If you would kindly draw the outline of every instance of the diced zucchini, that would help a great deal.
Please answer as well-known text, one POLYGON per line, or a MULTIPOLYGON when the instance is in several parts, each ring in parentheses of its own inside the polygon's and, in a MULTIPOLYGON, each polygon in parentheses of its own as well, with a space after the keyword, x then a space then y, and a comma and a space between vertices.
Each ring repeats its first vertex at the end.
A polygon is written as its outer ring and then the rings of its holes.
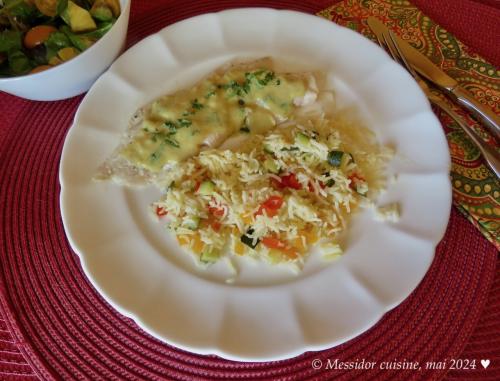
POLYGON ((271 159, 272 158, 267 158, 264 162, 264 168, 268 171, 275 174, 279 173, 279 168, 275 160, 271 159))
POLYGON ((217 262, 220 257, 220 253, 217 249, 209 248, 211 249, 204 250, 201 255, 200 257, 200 261, 206 263, 213 263, 217 262))
POLYGON ((343 158, 342 156, 341 167, 340 165, 341 170, 345 171, 346 170, 348 165, 355 162, 351 154, 349 153, 344 153, 343 158))
POLYGON ((263 148, 265 152, 272 154, 274 153, 274 152, 268 144, 264 144, 263 148))
POLYGON ((253 240, 254 239, 249 236, 246 234, 251 234, 255 231, 251 228, 247 230, 247 233, 241 236, 241 242, 253 249, 260 243, 260 239, 256 240, 255 245, 253 241, 253 240))
POLYGON ((194 230, 198 229, 200 218, 196 216, 189 216, 189 217, 184 219, 182 225, 187 228, 191 230, 194 230))
POLYGON ((270 249, 268 253, 268 258, 270 263, 273 264, 277 264, 283 261, 283 256, 282 252, 279 251, 274 249, 270 249))
POLYGON ((306 135, 302 133, 299 132, 296 136, 296 144, 303 147, 308 147, 310 144, 310 138, 306 135))
POLYGON ((209 181, 204 181, 200 186, 198 190, 198 193, 202 195, 210 195, 214 192, 215 188, 215 183, 212 183, 214 182, 207 180, 209 181))
POLYGON ((333 150, 328 153, 327 159, 329 164, 335 167, 340 167, 342 160, 343 155, 344 157, 344 152, 342 151, 333 150))
POLYGON ((363 196, 366 196, 368 192, 369 189, 367 183, 363 181, 359 181, 355 183, 356 191, 359 194, 363 196))
POLYGON ((342 151, 334 150, 329 152, 327 159, 329 164, 335 167, 339 167, 344 170, 349 163, 354 162, 354 160, 351 154, 342 151))

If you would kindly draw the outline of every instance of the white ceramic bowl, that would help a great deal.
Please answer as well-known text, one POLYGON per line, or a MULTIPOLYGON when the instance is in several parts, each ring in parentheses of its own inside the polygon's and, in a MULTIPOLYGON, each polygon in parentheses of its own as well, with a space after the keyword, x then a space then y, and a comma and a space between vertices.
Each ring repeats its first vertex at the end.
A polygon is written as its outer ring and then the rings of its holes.
POLYGON ((39 73, 15 77, 0 79, 0 90, 24 98, 32 100, 48 101, 66 99, 83 93, 88 90, 100 75, 107 69, 120 53, 124 46, 127 33, 130 8, 130 0, 120 0, 121 6, 121 13, 115 24, 97 43, 68 62, 39 73))

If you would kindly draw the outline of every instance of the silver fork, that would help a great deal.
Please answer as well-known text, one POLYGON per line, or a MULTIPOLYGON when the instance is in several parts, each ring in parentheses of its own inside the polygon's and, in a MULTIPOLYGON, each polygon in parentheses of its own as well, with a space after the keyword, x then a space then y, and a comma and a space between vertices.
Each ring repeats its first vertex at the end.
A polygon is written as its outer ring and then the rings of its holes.
POLYGON ((490 145, 486 144, 478 134, 464 122, 462 118, 452 109, 440 97, 433 93, 428 85, 412 67, 407 61, 392 31, 382 34, 383 40, 378 39, 379 44, 392 56, 394 60, 402 65, 414 78, 431 103, 435 105, 450 116, 462 129, 475 144, 482 154, 486 162, 498 177, 500 177, 500 155, 490 145))

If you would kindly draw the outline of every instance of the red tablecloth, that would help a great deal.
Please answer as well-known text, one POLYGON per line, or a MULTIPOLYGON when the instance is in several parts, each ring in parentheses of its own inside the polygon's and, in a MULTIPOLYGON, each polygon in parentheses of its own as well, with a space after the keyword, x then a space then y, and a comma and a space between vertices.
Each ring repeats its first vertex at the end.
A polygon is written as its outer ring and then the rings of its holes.
MULTIPOLYGON (((447 234, 437 249, 435 261, 423 282, 407 300, 388 314, 374 327, 359 337, 331 350, 306 354, 286 361, 260 364, 245 364, 226 361, 210 356, 197 356, 163 344, 143 332, 130 320, 118 314, 92 288, 81 271, 78 259, 70 249, 63 232, 59 208, 58 164, 65 135, 81 97, 61 102, 42 103, 25 101, 3 93, 0 97, 0 230, 0 380, 45 379, 260 379, 366 379, 500 379, 500 268, 496 251, 469 222, 453 209, 447 234), (367 371, 314 370, 310 364, 315 358, 328 359, 379 361, 405 360, 414 361, 447 361, 447 368, 442 370, 404 371, 367 371), (449 370, 451 358, 476 360, 476 370, 449 370), (479 361, 489 359, 491 364, 484 370, 479 361)), ((500 65, 500 0, 414 0, 416 4, 428 15, 496 65, 500 65)), ((201 13, 239 6, 270 6, 314 13, 332 4, 334 0, 310 2, 286 0, 274 1, 187 1, 133 0, 128 41, 129 45, 173 22, 201 13)))

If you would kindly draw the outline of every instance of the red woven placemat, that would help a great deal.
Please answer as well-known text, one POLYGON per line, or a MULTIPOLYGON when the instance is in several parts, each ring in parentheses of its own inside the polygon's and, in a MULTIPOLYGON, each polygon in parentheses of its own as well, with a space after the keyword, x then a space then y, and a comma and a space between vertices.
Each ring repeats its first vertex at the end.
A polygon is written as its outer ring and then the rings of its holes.
MULTIPOLYGON (((65 238, 60 217, 59 202, 58 167, 63 141, 81 97, 50 103, 29 102, 4 94, 0 94, 0 241, 1 255, 0 280, 0 379, 190 379, 315 379, 325 378, 354 379, 358 378, 389 379, 441 379, 449 370, 391 371, 376 369, 372 371, 314 370, 311 365, 313 359, 352 361, 363 359, 380 363, 384 361, 442 361, 459 358, 476 359, 476 370, 448 373, 449 378, 476 379, 499 379, 500 283, 498 275, 488 296, 496 272, 497 252, 474 228, 454 210, 445 237, 437 249, 436 259, 421 285, 404 303, 389 313, 373 328, 357 338, 330 350, 307 354, 285 361, 259 364, 230 362, 211 356, 198 356, 166 345, 146 334, 130 320, 117 313, 96 293, 83 274, 77 257, 71 250, 65 238), (480 359, 490 359, 490 366, 485 371, 479 363, 480 359)), ((237 6, 270 6, 300 10, 312 13, 328 6, 330 2, 309 3, 292 1, 137 1, 133 2, 129 40, 131 44, 173 22, 196 14, 237 6)), ((477 30, 478 35, 488 34, 493 32, 477 30)), ((429 0, 420 0, 415 3, 430 4, 429 0)), ((472 4, 471 0, 455 1, 472 4)), ((447 30, 455 31, 448 23, 447 30)))

